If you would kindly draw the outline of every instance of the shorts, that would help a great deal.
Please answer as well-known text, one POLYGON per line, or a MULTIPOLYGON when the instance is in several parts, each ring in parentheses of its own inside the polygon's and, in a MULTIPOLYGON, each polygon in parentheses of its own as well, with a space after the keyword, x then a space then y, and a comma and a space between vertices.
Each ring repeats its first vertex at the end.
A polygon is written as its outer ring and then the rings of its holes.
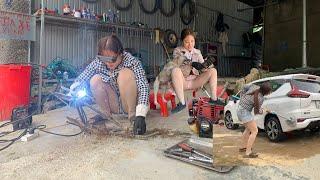
POLYGON ((243 122, 241 123, 246 123, 254 120, 254 116, 252 115, 251 111, 248 110, 240 106, 239 106, 237 110, 237 114, 239 121, 243 122))

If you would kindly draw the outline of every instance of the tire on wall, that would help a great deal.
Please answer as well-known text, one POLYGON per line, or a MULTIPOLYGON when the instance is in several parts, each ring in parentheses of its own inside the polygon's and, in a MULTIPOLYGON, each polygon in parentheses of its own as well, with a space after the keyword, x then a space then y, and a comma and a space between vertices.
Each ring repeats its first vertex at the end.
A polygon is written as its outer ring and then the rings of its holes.
POLYGON ((178 38, 176 32, 171 29, 167 29, 165 32, 164 37, 164 41, 166 45, 170 48, 174 48, 177 47, 178 42, 178 38))

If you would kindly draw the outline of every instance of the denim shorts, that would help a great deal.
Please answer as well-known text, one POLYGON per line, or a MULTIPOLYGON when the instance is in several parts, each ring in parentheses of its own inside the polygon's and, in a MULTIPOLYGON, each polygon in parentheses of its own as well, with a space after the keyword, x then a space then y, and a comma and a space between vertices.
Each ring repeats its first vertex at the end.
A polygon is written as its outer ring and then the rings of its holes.
POLYGON ((241 123, 246 123, 254 120, 254 118, 251 112, 248 110, 240 106, 239 106, 237 110, 237 114, 239 121, 243 122, 241 123))

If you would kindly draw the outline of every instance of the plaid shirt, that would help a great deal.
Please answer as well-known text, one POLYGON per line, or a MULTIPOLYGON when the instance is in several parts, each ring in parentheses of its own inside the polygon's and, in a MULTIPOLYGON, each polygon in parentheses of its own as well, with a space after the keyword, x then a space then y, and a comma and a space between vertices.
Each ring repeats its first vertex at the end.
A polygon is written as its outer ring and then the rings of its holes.
MULTIPOLYGON (((240 100, 239 105, 243 108, 251 112, 253 110, 254 106, 254 95, 249 95, 260 88, 259 86, 252 84, 248 85, 245 85, 242 90, 240 94, 240 100)), ((261 107, 263 103, 264 99, 264 97, 260 92, 258 95, 258 100, 259 112, 261 112, 261 107)))
POLYGON ((124 52, 123 54, 124 56, 122 62, 113 70, 108 69, 108 68, 105 63, 104 63, 97 58, 95 58, 77 78, 75 81, 81 83, 86 82, 84 81, 89 81, 94 75, 99 74, 104 82, 109 83, 116 91, 119 96, 120 96, 119 88, 118 87, 117 82, 117 78, 121 69, 126 68, 130 69, 134 72, 137 86, 138 90, 138 105, 142 104, 143 105, 148 106, 149 92, 149 87, 148 82, 146 78, 145 72, 142 67, 141 62, 131 55, 130 53, 124 52))

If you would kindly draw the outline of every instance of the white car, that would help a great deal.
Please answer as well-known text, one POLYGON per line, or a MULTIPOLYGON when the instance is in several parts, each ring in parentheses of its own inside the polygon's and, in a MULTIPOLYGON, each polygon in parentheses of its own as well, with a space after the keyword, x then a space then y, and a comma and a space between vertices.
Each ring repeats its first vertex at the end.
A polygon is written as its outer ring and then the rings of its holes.
MULTIPOLYGON (((284 75, 261 79, 250 83, 258 85, 264 82, 269 81, 272 87, 272 93, 266 96, 262 108, 270 110, 271 113, 264 112, 263 114, 254 116, 257 123, 258 128, 264 130, 267 136, 270 140, 275 142, 279 141, 284 137, 284 133, 296 130, 310 129, 311 131, 315 131, 319 130, 320 124, 320 77, 307 74, 291 74, 289 75, 284 75)), ((225 124, 228 129, 237 129, 241 123, 238 119, 236 111, 239 103, 239 98, 232 96, 224 109, 225 124)))

